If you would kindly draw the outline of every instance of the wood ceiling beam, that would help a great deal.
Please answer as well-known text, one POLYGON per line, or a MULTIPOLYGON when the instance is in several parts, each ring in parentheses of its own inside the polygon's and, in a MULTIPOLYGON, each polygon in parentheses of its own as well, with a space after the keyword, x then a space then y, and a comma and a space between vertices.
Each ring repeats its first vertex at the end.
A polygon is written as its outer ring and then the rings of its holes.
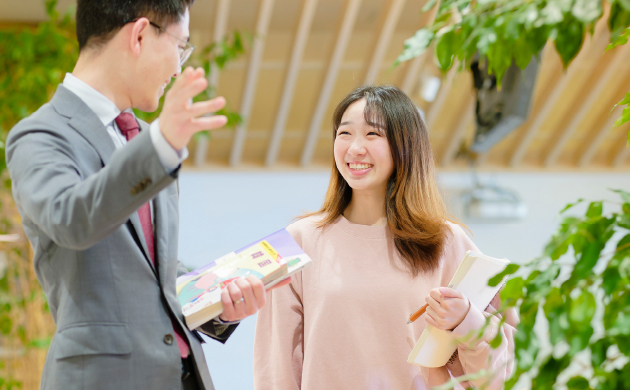
POLYGON ((346 50, 347 44, 350 38, 362 0, 348 0, 346 9, 336 41, 336 44, 332 55, 324 82, 321 89, 316 107, 313 115, 300 161, 301 166, 306 166, 310 165, 317 143, 322 122, 331 97, 336 79, 338 74, 339 66, 342 60, 346 50))
MULTIPOLYGON (((624 136, 623 141, 623 145, 615 157, 612 162, 612 166, 616 168, 621 167, 627 159, 630 154, 630 146, 627 145, 627 136, 624 136)), ((630 131, 630 127, 626 124, 618 128, 619 131, 623 131, 624 135, 630 131)), ((620 110, 619 112, 613 114, 615 118, 619 118, 620 114, 620 110)))
POLYGON ((429 132, 434 131, 434 126, 439 115, 448 99, 449 94, 455 77, 457 73, 456 69, 451 69, 440 87, 436 99, 430 107, 426 116, 426 122, 429 132))
POLYGON ((249 63, 243 94, 240 113, 243 121, 237 128, 234 135, 234 139, 230 156, 230 165, 235 166, 239 164, 241 160, 244 145, 247 134, 247 127, 253 104, 261 61, 264 48, 264 43, 266 38, 275 0, 262 0, 260 7, 256 28, 256 36, 249 63))
POLYGON ((614 123, 621 113, 621 109, 615 109, 609 115, 605 123, 597 132, 594 138, 589 142, 587 146, 580 155, 577 164, 580 167, 586 167, 591 161, 600 145, 608 135, 610 131, 614 129, 614 123))
POLYGON ((410 96, 417 80, 420 72, 424 66, 426 59, 430 57, 430 53, 425 52, 421 55, 415 58, 409 62, 401 87, 402 91, 407 95, 410 96))
POLYGON ((455 158, 459 147, 465 135, 466 130, 474 119, 475 111, 475 99, 472 97, 467 100, 464 106, 466 111, 461 116, 452 134, 448 138, 448 143, 440 157, 440 166, 445 167, 451 164, 455 158))
POLYGON ((373 52, 373 53, 364 82, 364 84, 369 85, 374 84, 378 76, 384 56, 390 44, 394 30, 398 22, 406 1, 407 0, 392 0, 387 16, 383 25, 378 34, 378 40, 373 52))
MULTIPOLYGON (((412 60, 409 64, 401 86, 401 88, 406 95, 410 96, 417 80, 420 72, 430 61, 433 55, 433 48, 429 47, 420 55, 412 60)), ((438 6, 434 6, 428 13, 423 13, 423 17, 421 19, 421 26, 425 26, 433 24, 437 15, 438 6), (424 22, 424 15, 427 15, 426 22, 424 22)), ((422 5, 426 4, 429 0, 426 0, 422 5)))
MULTIPOLYGON (((623 74, 625 68, 627 68, 627 46, 613 53, 613 58, 606 68, 602 76, 594 87, 588 91, 588 98, 583 101, 576 114, 565 128, 556 142, 552 143, 553 146, 545 158, 544 165, 547 167, 554 165, 566 145, 576 132, 580 125, 586 121, 592 108, 605 94, 606 90, 611 82, 615 79, 617 79, 619 74, 623 74)), ((589 145, 586 150, 585 155, 592 155, 605 137, 601 136, 606 134, 605 127, 602 127, 595 138, 589 145)), ((590 156, 585 158, 590 161, 590 156)))
POLYGON ((299 72, 303 54, 307 41, 318 0, 305 0, 298 25, 298 29, 294 43, 281 97, 265 161, 266 166, 271 166, 275 164, 285 128, 290 106, 292 102, 295 86, 299 72))
MULTIPOLYGON (((213 42, 217 43, 221 41, 226 34, 227 24, 231 0, 219 0, 217 4, 217 12, 216 12, 214 29, 213 42)), ((201 166, 205 164, 209 145, 209 137, 201 136, 197 138, 197 144, 194 159, 194 164, 197 166, 201 166)), ((219 75, 218 68, 211 63, 211 68, 208 77, 209 85, 214 86, 216 91, 217 85, 218 87, 219 75)))

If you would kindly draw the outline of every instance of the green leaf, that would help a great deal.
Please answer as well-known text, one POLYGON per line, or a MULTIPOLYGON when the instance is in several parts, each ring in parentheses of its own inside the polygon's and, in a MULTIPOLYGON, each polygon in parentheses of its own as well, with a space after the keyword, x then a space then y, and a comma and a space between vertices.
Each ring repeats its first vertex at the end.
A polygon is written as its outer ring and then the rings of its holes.
MULTIPOLYGON (((620 189, 611 189, 611 191, 612 191, 619 194, 623 200, 624 203, 630 203, 630 193, 620 189)), ((630 93, 628 93, 626 97, 628 99, 630 99, 630 93)))
POLYGON ((553 346, 563 340, 564 340, 568 322, 566 314, 566 305, 565 300, 559 288, 555 287, 548 294, 543 308, 546 316, 549 322, 550 340, 553 346))
POLYGON ((525 36, 523 35, 516 40, 514 45, 513 52, 515 62, 518 67, 524 70, 532 59, 533 54, 530 49, 530 46, 527 41, 525 36))
POLYGON ((617 287, 618 283, 622 280, 617 269, 611 268, 607 268, 602 275, 602 287, 605 293, 609 295, 613 293, 617 287))
POLYGON ((564 213, 565 212, 576 205, 577 205, 583 202, 584 200, 583 198, 579 198, 576 202, 567 204, 560 212, 560 214, 564 213))
POLYGON ((570 314, 570 318, 571 320, 580 324, 589 323, 594 315, 596 306, 594 296, 588 291, 582 291, 582 292, 577 299, 573 299, 571 303, 570 314))
POLYGON ((615 40, 630 24, 630 11, 624 9, 619 2, 612 2, 610 16, 608 20, 608 24, 611 34, 611 42, 615 41, 615 40))
MULTIPOLYGON (((619 127, 629 121, 630 121, 630 106, 623 110, 621 117, 616 120, 615 123, 615 127, 619 127)), ((630 132, 628 136, 629 144, 630 142, 630 132)))
POLYGON ((606 359, 607 355, 608 348, 610 347, 610 342, 606 339, 601 339, 591 344, 590 348, 591 350, 591 360, 594 367, 598 367, 602 365, 606 359))
POLYGON ((500 296, 503 301, 516 300, 523 296, 523 289, 525 282, 521 277, 517 277, 509 280, 508 281, 505 286, 500 292, 500 296))
POLYGON ((459 50, 459 38, 456 34, 454 30, 450 30, 439 37, 436 46, 436 54, 440 67, 442 71, 446 71, 450 69, 453 63, 453 58, 455 57, 455 53, 459 50))
POLYGON ((586 216, 589 218, 600 217, 602 214, 603 209, 603 205, 601 201, 597 202, 591 202, 587 211, 586 216))
POLYGON ((505 276, 513 274, 518 270, 520 266, 516 264, 510 262, 502 272, 496 275, 489 280, 488 285, 493 287, 497 285, 502 281, 505 276))
POLYGON ((567 382, 567 386, 568 390, 586 390, 590 389, 590 386, 588 380, 581 376, 576 376, 572 378, 567 382))
POLYGON ((495 349, 499 347, 502 343, 503 339, 502 334, 501 332, 497 332, 497 334, 490 343, 491 348, 495 349))
POLYGON ((422 12, 426 12, 430 10, 430 9, 434 7, 437 2, 437 0, 429 0, 423 7, 421 10, 422 12))
POLYGON ((563 22, 558 25, 559 33, 555 40, 555 46, 557 51, 560 55, 566 69, 580 50, 582 46, 584 35, 584 24, 572 17, 566 17, 563 22))
POLYGON ((571 360, 567 355, 559 359, 555 359, 554 357, 549 357, 547 361, 541 367, 537 377, 533 378, 532 383, 532 389, 548 390, 553 388, 558 374, 564 370, 569 364, 571 360))
POLYGON ((569 342, 570 348, 567 356, 573 357, 579 352, 585 349, 588 345, 589 341, 593 334, 593 330, 591 326, 587 324, 587 326, 580 327, 578 331, 569 336, 569 342))
POLYGON ((607 51, 614 48, 618 46, 625 45, 630 37, 630 28, 626 28, 621 34, 616 37, 612 38, 612 42, 607 46, 606 51, 607 51))
POLYGON ((433 32, 427 29, 421 29, 416 32, 414 36, 405 40, 404 45, 404 49, 395 62, 396 65, 400 63, 417 57, 424 53, 434 38, 435 36, 433 32))

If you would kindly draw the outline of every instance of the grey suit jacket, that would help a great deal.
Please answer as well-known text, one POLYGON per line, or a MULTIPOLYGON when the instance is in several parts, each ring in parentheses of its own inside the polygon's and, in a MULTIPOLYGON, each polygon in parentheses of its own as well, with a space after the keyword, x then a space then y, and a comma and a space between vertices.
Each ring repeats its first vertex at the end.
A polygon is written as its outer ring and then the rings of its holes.
MULTIPOLYGON (((61 85, 52 100, 12 129, 7 140, 7 163, 12 180, 14 197, 23 220, 24 229, 34 249, 34 268, 48 300, 51 312, 57 327, 47 358, 42 379, 42 389, 170 389, 181 389, 181 361, 171 322, 172 317, 185 329, 202 388, 214 389, 201 347, 201 337, 185 327, 175 289, 175 278, 187 271, 177 260, 178 224, 178 203, 177 172, 166 174, 151 141, 147 123, 140 122, 142 132, 124 147, 117 150, 102 123, 83 101, 61 85), (153 199, 154 207, 157 270, 150 261, 137 210, 141 205, 153 199)), ((224 343, 235 328, 209 323, 204 328, 204 332, 224 343)))

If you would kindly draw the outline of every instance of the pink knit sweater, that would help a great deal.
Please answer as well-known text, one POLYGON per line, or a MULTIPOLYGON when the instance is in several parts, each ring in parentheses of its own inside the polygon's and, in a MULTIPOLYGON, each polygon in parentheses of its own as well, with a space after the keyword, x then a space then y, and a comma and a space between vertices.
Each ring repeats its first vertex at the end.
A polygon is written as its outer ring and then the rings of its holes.
MULTIPOLYGON (((491 307, 484 311, 472 306, 462 323, 451 332, 460 341, 457 360, 442 367, 430 369, 407 363, 407 358, 425 326, 424 316, 412 324, 406 324, 409 315, 425 303, 423 298, 434 288, 447 285, 467 250, 479 251, 458 225, 449 224, 451 231, 439 269, 431 274, 422 274, 412 278, 396 250, 388 228, 353 224, 342 216, 330 227, 318 230, 314 225, 318 217, 310 217, 298 221, 287 228, 297 242, 313 260, 313 265, 295 276, 291 285, 268 292, 268 302, 258 315, 254 351, 254 381, 256 390, 286 390, 373 389, 402 390, 427 389, 445 382, 451 377, 474 373, 482 369, 490 369, 494 374, 490 389, 500 389, 512 371, 513 335, 518 320, 514 311, 508 314, 504 325, 498 328, 500 317, 489 313, 495 310, 491 307), (491 325, 481 339, 473 342, 463 341, 469 331, 483 327, 486 317, 491 317, 491 325), (498 332, 503 334, 503 343, 494 351, 488 344, 498 332)), ((485 380, 471 381, 479 387, 485 380)), ((492 303, 498 307, 498 296, 492 303)))

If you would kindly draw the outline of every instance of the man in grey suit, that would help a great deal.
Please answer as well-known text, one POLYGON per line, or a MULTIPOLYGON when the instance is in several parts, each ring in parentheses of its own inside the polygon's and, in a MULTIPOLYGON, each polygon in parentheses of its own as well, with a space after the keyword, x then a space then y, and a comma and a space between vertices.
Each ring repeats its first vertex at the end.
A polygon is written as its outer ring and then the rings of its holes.
MULTIPOLYGON (((189 43, 189 8, 193 0, 78 0, 76 20, 80 54, 74 71, 67 75, 50 102, 14 127, 7 140, 7 158, 15 198, 28 237, 34 249, 34 265, 57 327, 47 358, 42 379, 43 389, 214 389, 201 347, 202 337, 186 328, 175 292, 175 278, 188 270, 177 261, 178 221, 178 193, 177 178, 181 162, 188 156, 186 146, 196 132, 221 127, 227 122, 224 116, 206 116, 225 105, 223 97, 192 104, 192 98, 208 86, 202 69, 180 69, 194 48, 189 43), (172 77, 177 77, 166 97, 160 117, 150 125, 134 118, 132 108, 153 112, 172 77)), ((201 328, 204 333, 224 343, 240 319, 255 313, 266 302, 263 283, 252 277, 231 282, 223 292, 224 314, 201 328)))

